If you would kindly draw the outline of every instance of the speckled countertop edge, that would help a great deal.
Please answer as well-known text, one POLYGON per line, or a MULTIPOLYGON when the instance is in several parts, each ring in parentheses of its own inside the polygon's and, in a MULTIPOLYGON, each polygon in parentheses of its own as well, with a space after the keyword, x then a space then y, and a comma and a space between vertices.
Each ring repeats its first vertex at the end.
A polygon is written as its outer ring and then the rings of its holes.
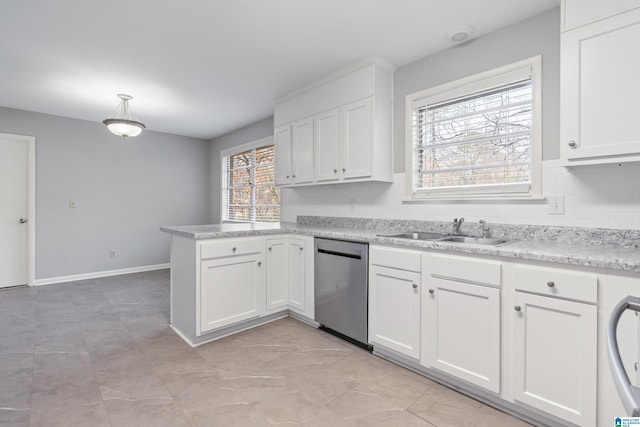
POLYGON ((517 240, 502 246, 491 246, 431 241, 424 241, 378 236, 389 230, 365 229, 300 224, 294 223, 282 223, 278 224, 224 224, 166 227, 161 227, 160 231, 198 240, 202 239, 289 234, 299 234, 311 236, 364 242, 414 248, 444 250, 453 252, 556 263, 613 270, 640 272, 640 249, 618 247, 611 245, 592 245, 542 240, 517 240))

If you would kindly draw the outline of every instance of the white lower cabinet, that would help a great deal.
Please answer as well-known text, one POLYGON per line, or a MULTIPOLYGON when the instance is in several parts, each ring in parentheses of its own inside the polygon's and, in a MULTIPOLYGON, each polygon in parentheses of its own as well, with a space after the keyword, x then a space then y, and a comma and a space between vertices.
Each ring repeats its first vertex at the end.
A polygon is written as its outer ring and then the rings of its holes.
POLYGON ((267 310, 270 311, 281 309, 287 305, 289 301, 289 284, 290 280, 289 271, 289 238, 278 238, 276 239, 267 239, 266 265, 267 273, 266 291, 267 303, 267 310))
POLYGON ((423 288, 422 345, 422 365, 439 370, 459 379, 495 393, 500 393, 501 350, 500 301, 500 276, 501 266, 498 262, 454 255, 434 254, 425 254, 423 270, 424 279, 423 288))
POLYGON ((205 255, 209 252, 217 257, 210 259, 202 259, 200 265, 199 326, 198 335, 226 326, 261 316, 265 311, 265 269, 263 264, 264 256, 262 248, 263 240, 255 239, 246 243, 240 240, 231 242, 227 241, 211 244, 201 249, 201 254, 205 255))
POLYGON ((374 347, 378 345, 415 359, 420 359, 420 318, 421 314, 420 287, 421 276, 420 271, 420 252, 393 248, 372 247, 370 248, 369 291, 369 341, 374 347))
POLYGON ((298 238, 290 238, 289 241, 289 306, 305 314, 308 308, 307 297, 314 292, 307 289, 308 287, 307 271, 311 268, 312 260, 312 250, 309 254, 305 240, 298 238))
POLYGON ((510 310, 513 320, 511 341, 513 358, 513 386, 514 400, 582 427, 596 426, 597 340, 597 277, 593 275, 547 267, 517 266, 514 270, 514 281, 513 306, 510 310))
POLYGON ((313 297, 313 280, 309 277, 313 277, 313 251, 309 252, 307 248, 312 246, 312 238, 298 237, 282 237, 278 238, 267 239, 267 250, 266 254, 267 260, 267 281, 266 286, 267 310, 271 312, 280 311, 287 308, 293 309, 311 319, 313 318, 313 301, 307 300, 313 297))

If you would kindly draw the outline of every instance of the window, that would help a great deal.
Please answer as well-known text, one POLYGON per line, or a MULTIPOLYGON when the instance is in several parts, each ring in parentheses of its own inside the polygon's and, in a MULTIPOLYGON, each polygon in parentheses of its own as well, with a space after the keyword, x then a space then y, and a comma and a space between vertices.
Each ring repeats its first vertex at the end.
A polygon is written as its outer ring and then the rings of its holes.
POLYGON ((540 58, 537 57, 407 96, 408 126, 407 134, 410 141, 410 165, 411 177, 408 181, 410 197, 414 199, 445 198, 528 197, 539 196, 540 186, 540 133, 539 78, 540 58))
POLYGON ((274 183, 274 147, 272 137, 233 149, 222 152, 223 187, 222 198, 223 220, 228 221, 251 222, 278 222, 280 218, 280 192, 274 183))

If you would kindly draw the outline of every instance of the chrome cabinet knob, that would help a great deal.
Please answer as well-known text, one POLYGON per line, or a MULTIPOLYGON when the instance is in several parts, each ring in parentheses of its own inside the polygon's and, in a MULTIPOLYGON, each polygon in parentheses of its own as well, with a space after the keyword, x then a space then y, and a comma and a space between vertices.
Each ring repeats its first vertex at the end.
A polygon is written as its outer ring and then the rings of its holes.
POLYGON ((233 253, 236 253, 237 249, 236 247, 233 247, 232 250, 233 253))
POLYGON ((343 173, 346 172, 346 168, 342 168, 342 171, 343 173))
POLYGON ((433 295, 435 292, 435 290, 433 289, 429 289, 428 292, 433 295))
POLYGON ((269 247, 268 250, 270 253, 272 251, 272 247, 269 247))
POLYGON ((290 177, 290 175, 286 175, 286 178, 289 179, 290 177))
POLYGON ((572 148, 576 148, 577 146, 577 145, 576 141, 572 140, 568 142, 568 146, 572 148))
POLYGON ((514 309, 516 312, 520 312, 521 311, 521 307, 517 305, 514 307, 514 309))
POLYGON ((548 281, 547 284, 548 287, 553 288, 555 287, 555 283, 552 281, 548 281))
POLYGON ((28 220, 24 218, 20 218, 19 221, 19 223, 23 224, 28 222, 28 220))
POLYGON ((302 252, 304 248, 303 247, 299 247, 299 252, 302 252))
POLYGON ((419 288, 418 287, 418 285, 414 283, 413 282, 412 287, 415 289, 419 288))
POLYGON ((260 261, 257 262, 258 267, 261 267, 262 262, 260 261))
POLYGON ((334 174, 337 174, 338 172, 338 170, 336 169, 334 169, 334 174))

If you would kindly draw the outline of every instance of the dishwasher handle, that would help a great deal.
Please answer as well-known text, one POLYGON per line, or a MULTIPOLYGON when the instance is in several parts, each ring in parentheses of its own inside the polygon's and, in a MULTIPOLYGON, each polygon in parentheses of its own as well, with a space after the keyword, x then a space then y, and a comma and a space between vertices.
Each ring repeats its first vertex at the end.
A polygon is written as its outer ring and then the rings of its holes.
POLYGON ((610 367, 613 379, 625 409, 630 416, 635 417, 640 416, 640 388, 632 385, 622 363, 616 334, 618 323, 624 311, 628 309, 633 311, 640 312, 640 297, 631 296, 627 296, 616 305, 611 314, 608 325, 607 334, 607 350, 610 367))
POLYGON ((359 260, 362 259, 362 255, 361 251, 357 251, 357 253, 350 253, 343 251, 339 251, 327 249, 319 248, 317 250, 318 254, 319 253, 336 256, 344 257, 348 258, 357 259, 359 260))

